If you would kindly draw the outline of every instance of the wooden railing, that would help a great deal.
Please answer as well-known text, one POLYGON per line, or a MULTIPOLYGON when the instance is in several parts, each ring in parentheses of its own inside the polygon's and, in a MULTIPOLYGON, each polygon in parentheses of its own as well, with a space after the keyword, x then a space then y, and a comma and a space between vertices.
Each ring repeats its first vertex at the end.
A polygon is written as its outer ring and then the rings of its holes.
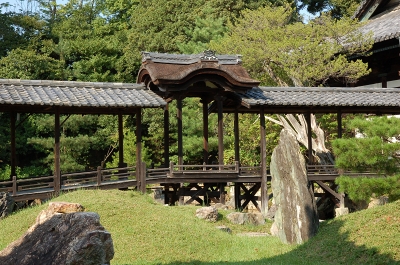
MULTIPOLYGON (((234 178, 244 177, 257 178, 261 176, 261 166, 241 166, 237 163, 230 165, 176 165, 171 162, 170 167, 166 168, 147 169, 143 162, 139 173, 135 167, 130 167, 103 169, 99 167, 95 170, 90 171, 61 174, 61 178, 60 187, 55 187, 56 182, 53 176, 38 177, 23 179, 18 179, 14 177, 9 181, 0 181, 0 192, 8 192, 13 194, 13 196, 22 194, 46 192, 52 192, 60 190, 68 190, 81 188, 83 187, 88 188, 115 188, 136 185, 141 191, 145 190, 146 182, 155 183, 159 180, 169 177, 180 177, 197 178, 200 180, 203 178, 234 178)), ((341 171, 335 168, 334 165, 307 165, 307 173, 310 181, 316 181, 333 180, 340 175, 380 177, 384 175, 371 172, 355 172, 341 171)), ((266 174, 269 176, 269 169, 266 174)))
POLYGON ((170 162, 170 168, 169 166, 170 174, 172 174, 175 172, 196 173, 205 173, 209 171, 211 172, 209 173, 215 173, 215 171, 222 171, 230 173, 239 173, 239 163, 235 161, 235 164, 231 165, 209 165, 205 164, 201 165, 176 165, 172 162, 170 162))

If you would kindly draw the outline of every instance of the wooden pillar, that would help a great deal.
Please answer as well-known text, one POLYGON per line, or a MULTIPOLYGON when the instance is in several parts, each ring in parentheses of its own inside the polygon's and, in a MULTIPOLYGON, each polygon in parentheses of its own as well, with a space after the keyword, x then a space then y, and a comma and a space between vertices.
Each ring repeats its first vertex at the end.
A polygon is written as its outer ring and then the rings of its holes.
POLYGON ((337 118, 338 134, 338 138, 342 138, 342 114, 340 109, 337 114, 337 118))
POLYGON ((234 114, 234 147, 235 157, 235 161, 239 162, 239 166, 241 165, 240 160, 240 150, 239 127, 239 117, 238 110, 236 110, 234 114))
POLYGON ((182 99, 178 99, 177 102, 177 116, 178 134, 178 165, 182 165, 183 163, 183 132, 182 113, 182 99))
POLYGON ((170 162, 169 159, 169 104, 167 104, 164 108, 164 166, 167 167, 168 167, 170 162))
POLYGON ((55 113, 55 135, 54 156, 54 189, 57 194, 60 190, 61 184, 61 180, 60 159, 60 113, 58 108, 56 108, 55 113))
POLYGON ((142 178, 141 180, 142 172, 142 129, 141 118, 142 120, 141 108, 139 108, 136 112, 136 133, 135 131, 136 137, 136 179, 138 183, 138 187, 139 191, 142 191, 143 187, 142 178))
POLYGON ((383 75, 381 79, 382 84, 382 88, 387 88, 387 77, 385 73, 384 77, 383 75))
MULTIPOLYGON (((342 138, 342 114, 340 109, 337 114, 338 133, 338 138, 342 138)), ((340 196, 341 194, 340 204, 340 208, 345 208, 345 193, 341 193, 340 196)))
POLYGON ((267 214, 268 210, 268 205, 267 184, 267 171, 266 150, 266 141, 265 118, 264 109, 261 109, 260 114, 260 139, 261 161, 261 212, 264 216, 267 214))
MULTIPOLYGON (((177 111, 178 131, 178 165, 183 165, 183 131, 182 112, 182 99, 177 99, 177 111)), ((179 205, 183 205, 184 203, 184 196, 182 196, 183 188, 183 183, 180 183, 178 192, 179 196, 179 205)))
POLYGON ((126 166, 124 163, 124 152, 123 148, 124 142, 123 125, 123 117, 121 113, 119 113, 118 116, 118 125, 119 143, 119 167, 124 167, 126 166))
MULTIPOLYGON (((240 149, 239 140, 240 142, 239 135, 239 115, 237 109, 234 114, 234 143, 235 161, 239 162, 239 166, 241 165, 240 160, 240 149)), ((236 182, 234 184, 234 193, 235 205, 235 209, 237 209, 241 210, 240 190, 240 183, 236 182)))
POLYGON ((208 138, 209 136, 209 131, 208 109, 208 103, 206 98, 202 98, 203 108, 203 163, 208 164, 209 150, 208 138))
POLYGON ((311 119, 311 112, 307 112, 305 116, 307 125, 307 130, 308 148, 308 162, 310 165, 313 161, 312 148, 312 136, 311 119))
POLYGON ((11 166, 10 181, 14 175, 15 177, 16 175, 16 114, 13 112, 11 112, 10 116, 10 120, 11 138, 11 158, 10 156, 11 162, 11 166))
POLYGON ((220 95, 217 99, 218 111, 218 157, 219 165, 223 165, 224 163, 224 157, 223 138, 223 103, 222 98, 220 95))

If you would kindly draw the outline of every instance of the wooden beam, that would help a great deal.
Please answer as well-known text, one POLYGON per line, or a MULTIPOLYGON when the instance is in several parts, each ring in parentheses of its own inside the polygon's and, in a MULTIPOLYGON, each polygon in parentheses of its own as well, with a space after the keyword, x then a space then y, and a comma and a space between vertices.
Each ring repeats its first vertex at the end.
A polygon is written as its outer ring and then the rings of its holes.
POLYGON ((321 188, 332 195, 340 201, 342 200, 342 195, 337 193, 332 189, 321 181, 317 180, 318 181, 315 181, 321 188))
POLYGON ((268 206, 267 185, 267 166, 266 149, 265 120, 265 116, 264 111, 265 110, 261 109, 260 114, 260 149, 261 155, 260 153, 261 161, 261 212, 265 217, 268 211, 268 206))
POLYGON ((60 115, 59 110, 60 109, 56 108, 55 115, 55 134, 54 155, 54 189, 56 193, 60 193, 61 183, 61 179, 60 158, 60 115))

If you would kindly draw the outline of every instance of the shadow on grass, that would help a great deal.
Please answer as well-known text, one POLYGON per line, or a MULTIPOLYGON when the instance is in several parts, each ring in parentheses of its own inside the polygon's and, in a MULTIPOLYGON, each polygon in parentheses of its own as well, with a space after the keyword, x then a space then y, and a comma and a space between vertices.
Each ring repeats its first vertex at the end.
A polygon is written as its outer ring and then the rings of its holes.
MULTIPOLYGON (((348 265, 365 264, 400 264, 400 262, 393 259, 390 255, 380 253, 376 247, 369 248, 363 245, 359 246, 349 240, 349 233, 339 233, 340 229, 344 221, 337 220, 329 224, 322 224, 319 233, 307 242, 299 246, 295 249, 287 253, 263 259, 248 261, 225 261, 207 262, 194 260, 186 262, 176 261, 167 264, 170 265, 184 265, 188 264, 209 265, 221 264, 236 265, 241 265, 290 264, 344 264, 348 265)), ((244 257, 245 260, 250 257, 244 257)))

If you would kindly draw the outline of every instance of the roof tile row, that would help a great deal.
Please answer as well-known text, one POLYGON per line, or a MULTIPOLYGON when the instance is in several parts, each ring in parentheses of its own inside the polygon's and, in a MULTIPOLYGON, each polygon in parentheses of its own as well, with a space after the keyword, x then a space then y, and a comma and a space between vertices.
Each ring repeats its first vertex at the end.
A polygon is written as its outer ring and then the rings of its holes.
POLYGON ((158 107, 166 105, 166 102, 152 91, 146 89, 143 85, 135 84, 96 83, 78 82, 48 81, 32 80, 0 80, 0 104, 45 105, 55 105, 77 107, 158 107))

